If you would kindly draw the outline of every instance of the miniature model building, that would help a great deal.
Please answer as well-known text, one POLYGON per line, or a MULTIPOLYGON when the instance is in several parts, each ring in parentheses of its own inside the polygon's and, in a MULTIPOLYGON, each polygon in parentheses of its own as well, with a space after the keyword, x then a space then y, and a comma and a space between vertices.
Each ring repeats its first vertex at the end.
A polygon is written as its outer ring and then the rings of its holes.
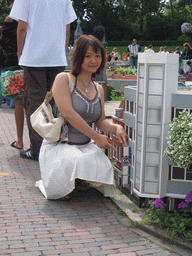
POLYGON ((125 111, 122 119, 113 116, 113 122, 121 123, 124 127, 128 134, 128 148, 119 149, 115 152, 110 152, 109 157, 112 161, 117 160, 114 164, 115 179, 118 186, 125 189, 131 194, 140 199, 159 198, 163 198, 168 197, 182 199, 192 190, 192 170, 183 169, 173 165, 170 161, 168 157, 163 154, 167 146, 167 138, 170 127, 169 126, 173 118, 177 116, 179 112, 186 108, 191 114, 192 110, 192 94, 187 91, 180 93, 178 90, 178 56, 174 54, 157 54, 159 53, 150 54, 140 53, 138 59, 137 86, 125 86, 124 91, 125 111), (124 165, 121 160, 125 155, 131 159, 129 165, 124 165))
MULTIPOLYGON (((116 151, 109 149, 108 154, 109 159, 110 159, 114 166, 115 182, 116 180, 117 185, 121 187, 125 185, 130 184, 130 167, 127 166, 127 164, 123 166, 122 159, 125 155, 126 157, 131 154, 128 152, 128 148, 127 147, 123 147, 118 145, 116 135, 114 134, 110 134, 110 139, 112 144, 116 149, 116 151)), ((113 116, 112 119, 113 122, 122 126, 125 128, 124 125, 123 119, 113 116)))

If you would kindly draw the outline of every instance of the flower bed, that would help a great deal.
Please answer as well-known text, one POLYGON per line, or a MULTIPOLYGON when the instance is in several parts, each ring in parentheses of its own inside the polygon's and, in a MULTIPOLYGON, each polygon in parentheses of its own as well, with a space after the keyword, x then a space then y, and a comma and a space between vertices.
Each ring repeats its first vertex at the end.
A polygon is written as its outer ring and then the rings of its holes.
POLYGON ((109 71, 107 75, 108 77, 112 77, 114 79, 132 80, 137 80, 137 69, 135 68, 125 67, 121 67, 123 68, 118 68, 112 69, 109 71))
POLYGON ((164 203, 162 199, 154 199, 156 200, 150 202, 150 207, 147 211, 148 215, 147 214, 146 220, 153 224, 154 224, 161 228, 167 229, 172 232, 170 233, 174 236, 178 236, 183 237, 189 241, 192 242, 192 212, 191 208, 192 198, 192 193, 190 193, 186 195, 185 200, 181 201, 178 205, 178 209, 173 212, 169 212, 167 209, 167 205, 165 204, 164 203))
POLYGON ((120 74, 114 74, 113 77, 115 79, 130 80, 137 80, 137 75, 124 75, 124 76, 120 74))

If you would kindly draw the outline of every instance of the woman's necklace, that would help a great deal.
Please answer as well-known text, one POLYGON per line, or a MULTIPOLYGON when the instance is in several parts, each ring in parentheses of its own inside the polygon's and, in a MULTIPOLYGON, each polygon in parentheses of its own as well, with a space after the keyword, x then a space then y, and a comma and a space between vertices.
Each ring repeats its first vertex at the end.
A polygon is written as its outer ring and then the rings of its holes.
MULTIPOLYGON (((84 83, 81 79, 79 79, 83 85, 85 89, 85 92, 88 93, 89 91, 89 89, 84 83)), ((91 80, 88 82, 88 86, 90 84, 91 80)))

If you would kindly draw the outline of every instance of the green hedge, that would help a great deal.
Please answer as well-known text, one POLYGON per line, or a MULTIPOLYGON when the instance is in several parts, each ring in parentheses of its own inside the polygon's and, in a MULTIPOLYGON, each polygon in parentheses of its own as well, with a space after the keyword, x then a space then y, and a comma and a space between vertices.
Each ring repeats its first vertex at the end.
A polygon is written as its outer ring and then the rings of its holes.
MULTIPOLYGON (((138 44, 142 46, 142 47, 149 46, 151 43, 154 46, 178 46, 176 45, 180 46, 184 44, 185 42, 189 42, 192 47, 192 38, 187 36, 183 34, 184 35, 180 36, 177 40, 163 40, 159 41, 151 40, 143 41, 145 40, 138 40, 138 44)), ((107 42, 107 46, 111 46, 115 47, 122 46, 128 46, 131 42, 131 40, 124 40, 120 41, 109 41, 107 42)), ((73 43, 71 40, 69 44, 73 45, 73 43)))

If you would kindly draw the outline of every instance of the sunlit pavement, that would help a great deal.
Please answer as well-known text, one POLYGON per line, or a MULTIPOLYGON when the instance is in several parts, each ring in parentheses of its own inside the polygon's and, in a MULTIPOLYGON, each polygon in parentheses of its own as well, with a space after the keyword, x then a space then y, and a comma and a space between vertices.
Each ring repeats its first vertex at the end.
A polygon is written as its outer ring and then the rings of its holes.
MULTIPOLYGON (((67 255, 81 256, 96 255, 114 255, 125 256, 148 255, 160 256, 177 255, 190 255, 185 250, 165 244, 165 241, 162 241, 134 227, 126 216, 122 215, 122 211, 116 207, 111 199, 105 198, 97 190, 93 188, 87 193, 73 192, 71 201, 67 202, 62 201, 46 200, 35 186, 35 181, 40 179, 40 175, 38 162, 20 158, 18 150, 9 145, 16 140, 16 132, 15 125, 14 110, 3 104, 0 108, 0 123, 1 125, 0 136, 0 216, 1 220, 0 225, 0 255, 10 255, 14 256, 67 255)), ((28 133, 26 124, 25 123, 24 136, 24 140, 25 150, 29 147, 28 133)))

